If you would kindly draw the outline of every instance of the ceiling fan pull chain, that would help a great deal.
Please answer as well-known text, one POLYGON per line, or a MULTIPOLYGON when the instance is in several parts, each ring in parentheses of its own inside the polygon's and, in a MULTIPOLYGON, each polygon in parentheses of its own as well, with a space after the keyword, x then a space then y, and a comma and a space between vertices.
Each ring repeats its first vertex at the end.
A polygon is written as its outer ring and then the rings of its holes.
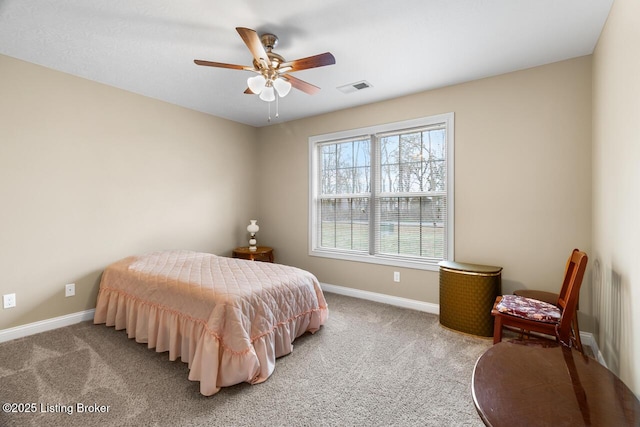
POLYGON ((276 116, 275 114, 276 119, 279 118, 279 96, 276 92, 276 116))
POLYGON ((271 120, 271 109, 270 107, 271 103, 269 102, 267 102, 268 106, 268 121, 270 124, 271 120))

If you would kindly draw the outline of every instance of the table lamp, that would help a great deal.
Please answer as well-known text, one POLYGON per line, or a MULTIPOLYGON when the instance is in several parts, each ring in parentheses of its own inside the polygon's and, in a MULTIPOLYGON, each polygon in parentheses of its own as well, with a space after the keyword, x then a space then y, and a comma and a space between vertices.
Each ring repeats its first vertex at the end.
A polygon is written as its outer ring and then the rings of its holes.
POLYGON ((256 251, 257 249, 257 242, 255 238, 256 233, 259 231, 259 227, 257 224, 257 220, 250 220, 250 224, 247 226, 247 230, 250 234, 249 245, 249 250, 252 251, 256 251))

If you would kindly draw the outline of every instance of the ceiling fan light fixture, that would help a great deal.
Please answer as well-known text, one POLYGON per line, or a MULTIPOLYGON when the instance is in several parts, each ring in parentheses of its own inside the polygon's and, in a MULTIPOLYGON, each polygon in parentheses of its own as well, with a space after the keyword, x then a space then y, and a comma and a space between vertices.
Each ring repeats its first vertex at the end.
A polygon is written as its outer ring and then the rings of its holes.
POLYGON ((249 78, 248 78, 247 82, 248 86, 252 92, 256 94, 260 94, 265 88, 265 85, 266 81, 265 77, 260 74, 257 75, 249 78))
POLYGON ((261 92, 259 96, 263 101, 270 102, 275 100, 275 95, 273 86, 265 86, 267 87, 263 87, 261 92))
POLYGON ((275 79, 272 85, 276 88, 275 89, 280 97, 285 97, 290 91, 292 86, 290 82, 284 79, 279 77, 279 78, 275 79))

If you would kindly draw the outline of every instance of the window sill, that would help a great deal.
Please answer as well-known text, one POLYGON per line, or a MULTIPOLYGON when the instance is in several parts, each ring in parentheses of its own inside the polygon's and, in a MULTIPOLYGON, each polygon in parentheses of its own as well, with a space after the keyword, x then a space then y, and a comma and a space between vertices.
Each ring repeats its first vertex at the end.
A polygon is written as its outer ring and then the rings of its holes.
POLYGON ((325 250, 310 250, 309 255, 317 257, 329 258, 339 260, 368 263, 382 265, 433 271, 439 271, 439 267, 438 264, 441 260, 430 260, 414 259, 409 257, 401 259, 390 257, 386 257, 381 255, 356 254, 337 251, 325 250))

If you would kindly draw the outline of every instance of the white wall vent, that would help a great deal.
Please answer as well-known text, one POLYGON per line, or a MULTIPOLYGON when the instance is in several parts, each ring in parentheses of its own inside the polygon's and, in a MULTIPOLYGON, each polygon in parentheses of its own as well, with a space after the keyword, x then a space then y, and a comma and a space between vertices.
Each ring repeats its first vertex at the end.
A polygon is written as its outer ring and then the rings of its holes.
POLYGON ((338 87, 337 88, 337 89, 346 94, 351 93, 373 87, 370 83, 364 80, 358 82, 352 83, 338 87))

